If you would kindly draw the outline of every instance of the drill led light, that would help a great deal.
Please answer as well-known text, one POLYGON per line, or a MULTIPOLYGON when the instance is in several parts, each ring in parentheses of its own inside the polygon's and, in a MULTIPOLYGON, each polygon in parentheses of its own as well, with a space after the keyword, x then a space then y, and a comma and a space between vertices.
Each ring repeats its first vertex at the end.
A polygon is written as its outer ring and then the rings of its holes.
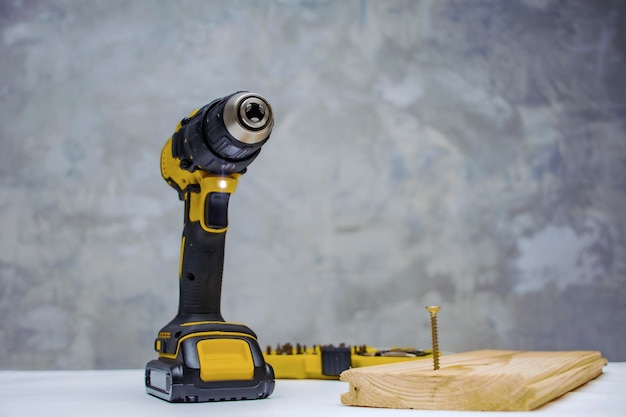
POLYGON ((226 180, 221 179, 218 183, 219 188, 223 189, 227 188, 227 184, 226 180))

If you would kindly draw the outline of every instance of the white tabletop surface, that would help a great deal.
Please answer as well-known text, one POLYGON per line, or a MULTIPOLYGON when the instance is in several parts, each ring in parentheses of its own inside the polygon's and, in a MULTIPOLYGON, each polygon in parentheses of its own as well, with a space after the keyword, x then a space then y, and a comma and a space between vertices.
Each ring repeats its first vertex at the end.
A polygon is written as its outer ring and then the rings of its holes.
MULTIPOLYGON (((0 371, 0 417, 19 417, 56 416, 70 417, 129 416, 137 417, 210 416, 293 416, 363 416, 435 416, 439 417, 458 416, 477 413, 444 411, 398 410, 342 406, 339 395, 348 390, 348 384, 340 381, 298 380, 277 380, 275 390, 271 397, 261 400, 187 404, 171 404, 148 395, 144 392, 143 370, 117 370, 113 371, 0 371)), ((573 391, 534 411, 525 413, 489 412, 488 417, 502 416, 517 417, 525 415, 544 416, 612 416, 626 417, 626 363, 608 363, 602 375, 573 391)))

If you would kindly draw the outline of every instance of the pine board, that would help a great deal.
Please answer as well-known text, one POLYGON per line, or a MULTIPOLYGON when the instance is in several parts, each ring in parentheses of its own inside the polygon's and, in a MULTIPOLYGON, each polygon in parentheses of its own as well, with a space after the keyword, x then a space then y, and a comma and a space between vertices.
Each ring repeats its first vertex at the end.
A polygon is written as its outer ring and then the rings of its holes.
POLYGON ((342 372, 340 379, 349 383, 349 391, 341 395, 341 402, 346 405, 389 408, 441 410, 506 411, 525 411, 534 409, 599 376, 607 362, 598 351, 564 351, 556 352, 482 350, 457 354, 440 356, 440 370, 432 370, 432 361, 428 360, 406 362, 352 369, 342 372))

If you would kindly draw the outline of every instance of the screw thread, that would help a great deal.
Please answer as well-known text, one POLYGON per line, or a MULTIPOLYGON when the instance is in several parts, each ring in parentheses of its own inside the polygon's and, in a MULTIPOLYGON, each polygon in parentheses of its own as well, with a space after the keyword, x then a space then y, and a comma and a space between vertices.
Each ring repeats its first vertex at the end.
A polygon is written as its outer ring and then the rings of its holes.
POLYGON ((438 340, 437 319, 436 314, 431 313, 431 322, 432 344, 432 351, 434 367, 434 370, 438 370, 440 368, 439 363, 439 351, 438 340))

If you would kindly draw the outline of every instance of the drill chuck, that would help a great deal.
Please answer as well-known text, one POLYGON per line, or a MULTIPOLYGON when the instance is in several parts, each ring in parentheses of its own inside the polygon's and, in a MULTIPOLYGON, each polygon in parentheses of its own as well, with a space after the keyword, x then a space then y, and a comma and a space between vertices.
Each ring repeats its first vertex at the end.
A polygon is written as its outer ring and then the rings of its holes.
POLYGON ((273 117, 271 108, 268 102, 261 96, 249 93, 237 93, 229 98, 224 107, 224 123, 229 133, 240 142, 248 144, 255 144, 264 141, 269 135, 273 126, 273 117))
POLYGON ((271 107, 266 99, 257 94, 246 92, 238 92, 226 97, 216 100, 201 108, 191 116, 183 119, 178 130, 172 138, 172 154, 181 161, 180 165, 182 169, 192 172, 198 169, 217 174, 244 173, 247 167, 258 155, 263 144, 269 139, 273 126, 273 115, 271 107))

